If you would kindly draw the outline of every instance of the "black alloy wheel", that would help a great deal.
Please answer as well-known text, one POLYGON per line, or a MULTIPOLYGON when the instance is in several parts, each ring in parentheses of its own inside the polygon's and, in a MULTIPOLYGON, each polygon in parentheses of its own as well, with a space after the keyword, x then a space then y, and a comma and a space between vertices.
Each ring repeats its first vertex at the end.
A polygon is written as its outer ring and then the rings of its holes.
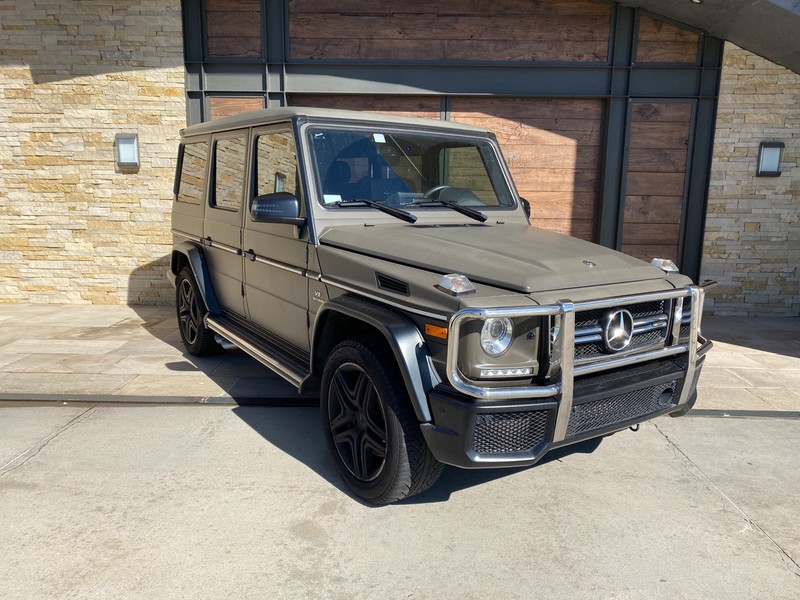
POLYGON ((344 363, 333 374, 328 396, 328 421, 334 445, 340 461, 353 476, 364 482, 372 482, 380 475, 385 466, 387 451, 387 431, 386 420, 380 399, 376 389, 368 374, 360 367, 353 363, 344 363))
POLYGON ((444 468, 430 453, 411 405, 404 381, 392 353, 382 345, 382 339, 364 337, 344 341, 336 346, 326 362, 321 385, 321 415, 326 439, 340 474, 348 487, 358 496, 372 504, 387 504, 422 492, 435 483, 444 468))
POLYGON ((220 347, 214 339, 214 333, 205 326, 203 321, 205 310, 192 272, 188 267, 184 267, 180 272, 176 281, 176 308, 179 330, 183 344, 189 353, 196 356, 204 356, 214 354, 220 351, 220 347))

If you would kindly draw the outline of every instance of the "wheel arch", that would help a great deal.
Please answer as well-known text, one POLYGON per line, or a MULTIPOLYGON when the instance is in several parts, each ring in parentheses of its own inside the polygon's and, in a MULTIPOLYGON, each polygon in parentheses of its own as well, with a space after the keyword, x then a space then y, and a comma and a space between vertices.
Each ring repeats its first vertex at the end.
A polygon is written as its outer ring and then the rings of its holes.
POLYGON ((188 242, 183 242, 174 246, 170 260, 170 272, 173 283, 179 272, 186 266, 190 267, 200 292, 201 296, 208 313, 221 314, 220 305, 213 288, 206 259, 201 249, 188 242))
POLYGON ((320 309, 315 320, 311 344, 311 372, 321 376, 327 358, 335 346, 342 340, 365 334, 376 334, 384 340, 394 356, 402 376, 417 419, 421 422, 428 422, 432 420, 426 395, 440 380, 429 360, 426 344, 416 325, 402 315, 385 307, 354 296, 345 295, 326 302, 320 309))

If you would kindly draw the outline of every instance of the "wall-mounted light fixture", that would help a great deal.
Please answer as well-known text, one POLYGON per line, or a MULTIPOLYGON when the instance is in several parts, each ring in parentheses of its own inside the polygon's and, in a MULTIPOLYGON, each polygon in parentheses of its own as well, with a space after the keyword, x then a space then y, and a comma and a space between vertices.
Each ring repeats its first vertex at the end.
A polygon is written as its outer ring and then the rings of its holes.
POLYGON ((757 176, 769 176, 776 177, 781 175, 781 163, 784 146, 783 142, 761 142, 759 148, 757 176))
POLYGON ((137 172, 140 166, 138 140, 138 135, 134 133, 120 133, 115 136, 115 152, 117 165, 122 172, 137 172))

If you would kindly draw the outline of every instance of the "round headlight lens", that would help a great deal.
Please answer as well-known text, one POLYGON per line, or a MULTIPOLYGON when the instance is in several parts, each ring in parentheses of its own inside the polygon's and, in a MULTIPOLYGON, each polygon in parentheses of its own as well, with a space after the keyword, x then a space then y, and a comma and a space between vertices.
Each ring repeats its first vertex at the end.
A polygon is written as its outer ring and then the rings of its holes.
POLYGON ((513 325, 511 320, 507 318, 490 318, 485 320, 481 333, 480 339, 483 350, 488 354, 492 356, 499 356, 509 349, 513 335, 513 325))

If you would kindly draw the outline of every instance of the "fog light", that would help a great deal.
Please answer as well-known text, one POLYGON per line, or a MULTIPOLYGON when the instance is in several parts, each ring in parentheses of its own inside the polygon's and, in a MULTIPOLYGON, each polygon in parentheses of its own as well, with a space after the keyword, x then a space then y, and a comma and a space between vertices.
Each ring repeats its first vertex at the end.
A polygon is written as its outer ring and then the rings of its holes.
POLYGON ((532 375, 532 369, 529 367, 525 368, 514 368, 492 369, 481 369, 481 377, 485 378, 502 377, 519 377, 532 375))
POLYGON ((513 335, 513 325, 510 319, 506 318, 490 318, 485 321, 481 331, 480 339, 482 347, 486 353, 492 356, 499 356, 509 349, 513 335))

